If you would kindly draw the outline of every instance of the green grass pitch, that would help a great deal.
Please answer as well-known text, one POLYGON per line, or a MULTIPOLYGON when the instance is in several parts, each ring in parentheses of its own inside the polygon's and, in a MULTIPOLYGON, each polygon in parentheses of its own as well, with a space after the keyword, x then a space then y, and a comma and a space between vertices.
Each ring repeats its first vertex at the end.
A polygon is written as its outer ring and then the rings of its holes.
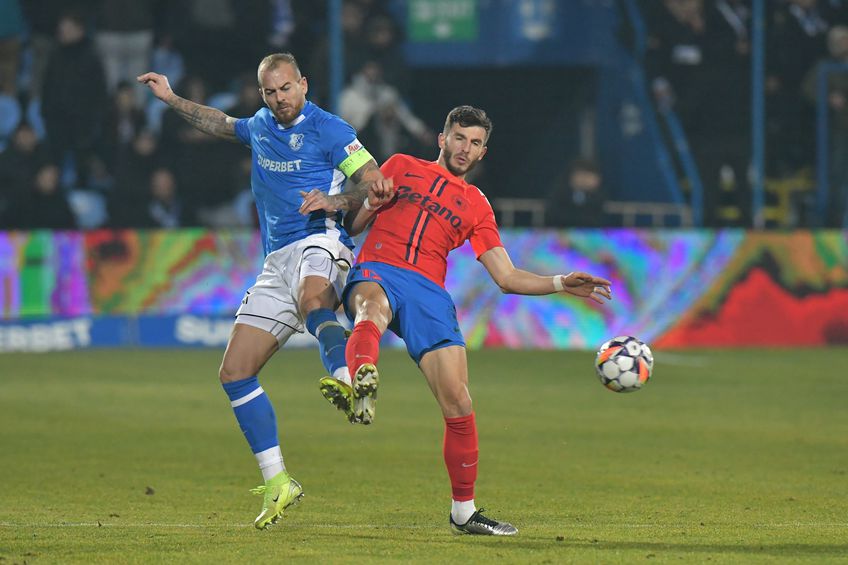
POLYGON ((0 563, 258 563, 274 561, 313 563, 435 562, 440 563, 848 563, 848 349, 657 352, 653 379, 637 394, 614 394, 595 379, 590 352, 483 351, 470 353, 471 389, 477 415, 481 453, 476 503, 520 528, 516 538, 453 536, 448 527, 450 488, 441 453, 443 423, 437 405, 412 362, 401 351, 385 351, 380 363, 382 380, 376 422, 372 427, 351 426, 324 401, 316 386, 322 372, 316 351, 282 350, 262 372, 262 383, 276 406, 286 464, 307 494, 275 527, 260 533, 251 527, 262 501, 248 492, 261 478, 216 377, 221 351, 86 351, 54 355, 0 355, 0 563))

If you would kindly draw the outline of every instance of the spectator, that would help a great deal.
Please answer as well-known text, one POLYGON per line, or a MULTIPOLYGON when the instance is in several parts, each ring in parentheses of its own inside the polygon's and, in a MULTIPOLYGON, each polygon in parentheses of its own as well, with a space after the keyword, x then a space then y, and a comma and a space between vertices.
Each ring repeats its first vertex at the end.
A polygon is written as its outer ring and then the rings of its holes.
POLYGON ((178 195, 176 179, 172 171, 166 168, 159 168, 152 173, 150 180, 150 191, 147 203, 143 210, 140 227, 174 229, 186 225, 184 207, 178 195))
POLYGON ((363 141, 375 151, 375 156, 380 163, 396 152, 419 153, 417 144, 432 144, 435 135, 419 118, 415 116, 401 98, 396 88, 384 82, 380 65, 370 60, 353 78, 350 85, 341 93, 339 115, 359 132, 363 141))
POLYGON ((286 51, 290 43, 290 39, 296 28, 296 23, 294 11, 290 0, 270 0, 271 12, 271 32, 269 36, 268 43, 270 47, 277 51, 286 51))
POLYGON ((252 69, 252 65, 246 64, 262 57, 269 52, 268 39, 271 35, 272 7, 270 2, 240 2, 233 0, 184 0, 176 4, 174 37, 179 38, 177 46, 185 58, 187 72, 201 77, 213 93, 230 87, 229 80, 243 71, 252 69))
MULTIPOLYGON (((830 200, 828 208, 828 216, 825 220, 828 226, 848 228, 848 71, 842 70, 829 73, 827 102, 830 112, 831 134, 829 152, 830 178, 830 200)), ((828 46, 830 58, 820 61, 808 75, 804 82, 804 92, 811 103, 816 104, 818 92, 818 76, 821 65, 828 63, 840 63, 848 66, 848 26, 834 26, 828 34, 828 46)))
POLYGON ((751 12, 749 0, 716 0, 707 12, 704 74, 709 90, 702 103, 702 118, 699 131, 690 139, 704 188, 704 224, 710 227, 730 222, 750 226, 749 212, 751 199, 748 172, 751 160, 750 121, 751 79, 751 12))
POLYGON ((769 152, 772 174, 789 174, 812 164, 814 149, 814 107, 803 97, 802 88, 804 77, 815 62, 827 54, 826 36, 829 25, 822 15, 818 0, 791 0, 776 10, 770 29, 767 85, 768 97, 767 102, 770 136, 774 143, 769 152))
MULTIPOLYGON (((187 144, 211 142, 213 138, 197 130, 181 118, 172 110, 167 110, 163 117, 161 140, 165 155, 176 156, 179 152, 182 145, 187 144)), ((208 104, 208 90, 205 81, 197 75, 186 76, 178 89, 186 91, 187 98, 202 105, 208 104)))
POLYGON ((23 110, 18 99, 9 95, 0 93, 0 151, 4 150, 17 127, 21 123, 23 116, 23 110))
POLYGON ((824 18, 832 25, 848 25, 848 0, 823 0, 821 8, 824 18))
MULTIPOLYGON (((287 51, 298 54, 303 54, 304 58, 310 57, 309 63, 311 68, 312 59, 309 54, 314 52, 316 47, 326 34, 328 3, 311 0, 291 0, 294 21, 292 34, 288 36, 288 46, 284 49, 271 48, 275 51, 287 51)), ((272 31, 278 27, 273 17, 272 22, 272 31)), ((272 0, 273 4, 277 0, 272 0)))
POLYGON ((254 227, 258 226, 257 212, 251 187, 251 175, 252 157, 243 157, 233 169, 232 188, 232 198, 216 207, 206 208, 199 210, 197 215, 200 224, 214 229, 242 227, 254 227))
MULTIPOLYGON (((342 5, 341 23, 343 38, 343 50, 345 77, 346 83, 352 74, 362 67, 367 60, 368 46, 364 38, 365 34, 365 13, 360 5, 354 2, 347 1, 342 5)), ((328 71, 330 66, 329 39, 325 33, 315 47, 309 63, 310 97, 313 102, 320 103, 327 100, 329 94, 328 71)))
MULTIPOLYGON (((274 50, 269 42, 274 32, 274 26, 278 26, 277 31, 285 32, 293 22, 288 20, 285 14, 285 2, 281 0, 263 0, 259 2, 233 1, 234 22, 232 43, 226 46, 227 51, 233 59, 234 65, 228 79, 247 71, 255 75, 255 69, 249 62, 260 60, 274 50)), ((284 35, 277 35, 276 40, 282 40, 284 35)), ((221 86, 228 87, 232 85, 226 84, 221 86)))
POLYGON ((18 0, 0 0, 0 94, 5 94, 9 96, 17 96, 17 83, 18 63, 21 45, 21 40, 25 27, 22 11, 18 0))
POLYGON ((153 0, 107 0, 101 2, 97 17, 97 26, 96 43, 104 66, 107 86, 110 93, 115 91, 120 84, 125 82, 131 84, 138 104, 143 104, 147 97, 147 90, 145 86, 136 82, 135 78, 148 70, 150 64, 154 34, 154 17, 153 0))
POLYGON ((88 175, 103 128, 108 98, 102 64, 96 51, 87 37, 82 16, 77 13, 67 13, 60 18, 57 34, 58 43, 50 54, 45 71, 42 98, 42 113, 53 162, 63 165, 69 155, 73 157, 78 184, 85 185, 88 181, 88 175))
POLYGON ((21 122, 13 135, 11 145, 0 154, 0 218, 6 217, 4 211, 8 210, 20 194, 26 193, 34 183, 37 171, 46 163, 46 157, 44 149, 39 143, 33 128, 27 122, 21 122))
POLYGON ((60 168, 54 164, 46 164, 39 169, 33 183, 26 192, 20 195, 20 199, 14 207, 9 223, 13 227, 21 229, 76 229, 76 222, 67 199, 61 189, 60 182, 60 168))
POLYGON ((607 219, 603 207, 606 197, 600 170, 596 163, 590 160, 582 159, 576 159, 569 167, 553 184, 553 190, 548 199, 549 206, 546 220, 548 225, 556 227, 600 227, 606 225, 607 219))
MULTIPOLYGON (((159 37, 152 54, 151 71, 166 75, 175 84, 179 84, 184 80, 185 72, 185 65, 183 56, 174 46, 173 36, 166 32, 159 37)), ((167 108, 155 98, 151 98, 145 109, 147 115, 146 120, 149 127, 157 133, 161 130, 162 115, 167 108)))
POLYGON ((67 9, 67 0, 27 0, 21 3, 29 30, 28 49, 31 54, 31 67, 29 84, 22 86, 32 98, 40 97, 42 90, 43 78, 49 56, 56 44, 56 34, 59 20, 61 16, 67 9))
MULTIPOLYGON (((218 206, 229 199, 232 192, 230 181, 232 169, 243 149, 238 145, 217 139, 198 130, 185 121, 174 110, 170 109, 164 113, 160 143, 164 162, 173 172, 181 191, 181 198, 186 207, 195 210, 201 208, 218 206), (204 163, 199 168, 196 163, 204 163)), ((186 98, 200 104, 208 104, 206 83, 199 76, 189 76, 177 90, 184 92, 186 98)))
MULTIPOLYGON (((221 194, 212 200, 206 199, 205 205, 197 210, 196 219, 204 226, 216 228, 254 226, 255 212, 250 180, 252 158, 244 156, 242 148, 234 144, 217 143, 216 152, 222 163, 226 163, 226 170, 220 170, 219 185, 221 194)), ((227 114, 236 117, 251 117, 264 105, 254 72, 240 76, 238 83, 238 95, 234 105, 224 110, 227 114)))
POLYGON ((369 19, 365 27, 369 58, 379 64, 382 69, 385 82, 394 86, 402 95, 406 93, 404 89, 409 82, 408 77, 407 67, 399 41, 397 28, 394 22, 388 15, 378 14, 369 19))
POLYGON ((154 72, 165 74, 173 78, 175 84, 179 84, 182 81, 185 74, 185 67, 184 58, 180 52, 175 48, 173 36, 169 34, 163 34, 157 40, 151 56, 151 67, 154 72))
POLYGON ((672 103, 687 133, 695 131, 700 125, 699 121, 701 108, 707 89, 704 67, 706 36, 706 21, 702 0, 663 0, 664 10, 658 11, 648 38, 647 63, 655 94, 666 103, 672 103))
POLYGON ((236 117, 251 117, 260 109, 264 106, 260 91, 257 83, 257 79, 255 73, 242 74, 239 79, 238 84, 238 96, 234 105, 224 110, 229 115, 236 117))
POLYGON ((114 174, 117 162, 121 155, 129 150, 138 133, 145 128, 146 117, 144 111, 137 105, 134 87, 130 83, 122 82, 118 86, 115 94, 112 99, 112 103, 106 118, 102 153, 110 171, 114 174))
POLYGON ((158 145, 156 137, 148 130, 142 130, 136 136, 127 152, 118 154, 115 170, 115 187, 110 196, 108 205, 110 218, 114 227, 139 225, 142 212, 147 201, 151 172, 159 167, 158 145))

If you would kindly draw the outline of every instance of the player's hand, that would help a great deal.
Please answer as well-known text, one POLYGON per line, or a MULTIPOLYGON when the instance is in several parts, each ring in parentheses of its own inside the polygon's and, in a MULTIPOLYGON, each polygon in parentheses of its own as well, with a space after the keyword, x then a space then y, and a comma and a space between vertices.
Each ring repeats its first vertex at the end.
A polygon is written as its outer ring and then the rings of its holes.
POLYGON ((573 272, 566 275, 559 275, 563 287, 562 292, 585 298, 589 298, 599 304, 603 304, 605 300, 611 300, 611 281, 582 272, 573 272))
POLYGON ((309 192, 299 191, 304 200, 299 209, 301 214, 306 215, 319 210, 323 210, 329 212, 334 212, 338 209, 327 194, 317 189, 314 189, 309 192))
POLYGON ((151 72, 149 72, 137 77, 137 81, 146 85, 150 88, 154 95, 161 100, 165 101, 168 96, 173 93, 168 81, 167 76, 151 72))
POLYGON ((373 210, 374 210, 382 206, 392 200, 395 192, 392 178, 384 178, 373 182, 369 189, 367 197, 366 196, 368 207, 373 210))

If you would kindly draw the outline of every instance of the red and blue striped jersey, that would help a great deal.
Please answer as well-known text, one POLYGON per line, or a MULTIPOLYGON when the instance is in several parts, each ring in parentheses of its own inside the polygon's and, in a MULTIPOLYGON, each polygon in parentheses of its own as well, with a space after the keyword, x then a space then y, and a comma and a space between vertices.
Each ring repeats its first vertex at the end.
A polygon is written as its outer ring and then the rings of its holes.
POLYGON ((415 271, 444 288, 448 253, 468 240, 478 258, 488 250, 502 245, 492 208, 485 196, 478 188, 453 175, 435 162, 427 161, 396 153, 381 166, 384 177, 393 179, 396 195, 392 201, 380 208, 358 256, 357 262, 376 261, 415 271))

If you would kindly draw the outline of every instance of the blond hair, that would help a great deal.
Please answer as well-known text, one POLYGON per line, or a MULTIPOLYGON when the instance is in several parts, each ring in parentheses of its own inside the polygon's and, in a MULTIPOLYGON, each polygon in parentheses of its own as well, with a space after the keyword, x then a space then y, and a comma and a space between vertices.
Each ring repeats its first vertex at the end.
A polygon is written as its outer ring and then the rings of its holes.
POLYGON ((267 70, 272 70, 282 63, 291 65, 297 74, 298 79, 302 76, 299 66, 295 57, 291 53, 285 52, 283 53, 275 53, 268 55, 261 60, 258 67, 257 74, 258 83, 261 87, 261 74, 267 70))

